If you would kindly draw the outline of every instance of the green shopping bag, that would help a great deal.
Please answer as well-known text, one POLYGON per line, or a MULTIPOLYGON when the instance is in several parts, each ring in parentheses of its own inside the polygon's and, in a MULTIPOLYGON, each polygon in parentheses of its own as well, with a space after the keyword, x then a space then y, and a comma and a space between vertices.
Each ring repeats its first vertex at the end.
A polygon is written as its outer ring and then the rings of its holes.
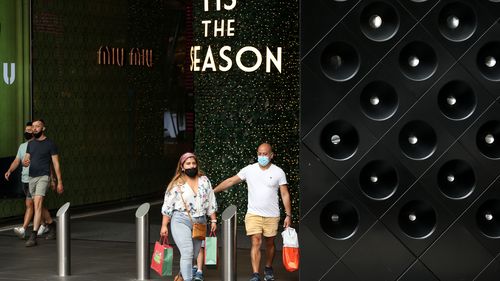
POLYGON ((152 257, 151 264, 151 268, 155 271, 161 276, 172 276, 173 254, 173 247, 169 245, 168 240, 168 236, 160 237, 160 241, 156 241, 155 246, 152 257))
POLYGON ((217 238, 214 232, 211 232, 209 236, 210 237, 206 237, 205 242, 205 265, 209 266, 213 266, 217 265, 217 238))

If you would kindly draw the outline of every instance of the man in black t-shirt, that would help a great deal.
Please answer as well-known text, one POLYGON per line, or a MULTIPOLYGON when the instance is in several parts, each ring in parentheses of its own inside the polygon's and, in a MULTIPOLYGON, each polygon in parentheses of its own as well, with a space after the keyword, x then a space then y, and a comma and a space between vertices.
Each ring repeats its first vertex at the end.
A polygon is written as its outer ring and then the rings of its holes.
MULTIPOLYGON (((51 165, 52 163, 57 180, 57 191, 60 195, 64 191, 60 169, 58 153, 56 145, 49 139, 45 135, 45 122, 40 119, 32 122, 33 130, 34 140, 28 143, 23 165, 30 167, 29 174, 29 189, 34 201, 34 207, 35 213, 34 217, 33 230, 25 246, 29 247, 37 245, 36 241, 38 229, 40 227, 43 204, 44 197, 50 185, 51 179, 51 165)), ((48 224, 49 230, 47 238, 55 238, 55 223, 48 224)))

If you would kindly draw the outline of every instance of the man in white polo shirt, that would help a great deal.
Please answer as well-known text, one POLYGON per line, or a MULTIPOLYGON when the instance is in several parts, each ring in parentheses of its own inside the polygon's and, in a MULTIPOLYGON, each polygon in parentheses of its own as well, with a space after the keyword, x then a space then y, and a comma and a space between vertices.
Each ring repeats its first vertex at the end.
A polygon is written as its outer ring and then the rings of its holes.
POLYGON ((264 281, 274 281, 274 276, 272 266, 275 253, 275 246, 274 241, 278 231, 278 226, 280 218, 278 191, 279 189, 281 195, 286 214, 283 227, 289 227, 291 223, 291 202, 287 183, 286 176, 282 169, 271 163, 273 156, 271 145, 267 143, 262 143, 257 149, 258 162, 247 166, 241 170, 238 174, 225 180, 214 189, 214 192, 221 192, 236 184, 246 181, 248 188, 248 200, 247 213, 245 217, 245 224, 247 235, 251 237, 252 246, 251 251, 251 260, 253 273, 249 281, 260 281, 259 267, 261 258, 260 249, 264 235, 266 247, 266 257, 264 275, 264 281))

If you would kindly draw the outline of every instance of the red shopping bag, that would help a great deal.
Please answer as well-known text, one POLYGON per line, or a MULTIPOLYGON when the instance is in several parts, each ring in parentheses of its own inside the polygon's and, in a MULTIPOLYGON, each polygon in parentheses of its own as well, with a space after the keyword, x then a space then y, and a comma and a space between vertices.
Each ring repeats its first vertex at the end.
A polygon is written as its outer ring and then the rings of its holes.
POLYGON ((168 236, 164 236, 160 238, 160 241, 156 241, 151 261, 151 268, 155 271, 161 276, 172 276, 173 254, 173 247, 169 245, 168 240, 168 236))
POLYGON ((294 272, 294 271, 298 270, 299 266, 300 257, 298 241, 298 237, 295 229, 288 227, 282 232, 283 242, 282 256, 283 260, 283 264, 286 270, 290 272, 294 272))

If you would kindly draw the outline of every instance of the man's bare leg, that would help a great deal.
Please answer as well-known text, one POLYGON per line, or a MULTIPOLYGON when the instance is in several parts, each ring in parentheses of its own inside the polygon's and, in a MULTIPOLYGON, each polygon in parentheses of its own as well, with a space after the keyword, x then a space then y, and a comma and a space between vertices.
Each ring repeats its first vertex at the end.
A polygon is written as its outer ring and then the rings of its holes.
POLYGON ((24 217, 23 226, 24 229, 26 230, 30 223, 33 217, 34 213, 34 204, 33 199, 26 199, 25 202, 26 209, 24 217))
POLYGON ((261 256, 261 252, 260 250, 262 242, 262 235, 260 234, 255 234, 251 236, 252 247, 251 245, 251 261, 253 273, 259 273, 260 264, 261 256))

